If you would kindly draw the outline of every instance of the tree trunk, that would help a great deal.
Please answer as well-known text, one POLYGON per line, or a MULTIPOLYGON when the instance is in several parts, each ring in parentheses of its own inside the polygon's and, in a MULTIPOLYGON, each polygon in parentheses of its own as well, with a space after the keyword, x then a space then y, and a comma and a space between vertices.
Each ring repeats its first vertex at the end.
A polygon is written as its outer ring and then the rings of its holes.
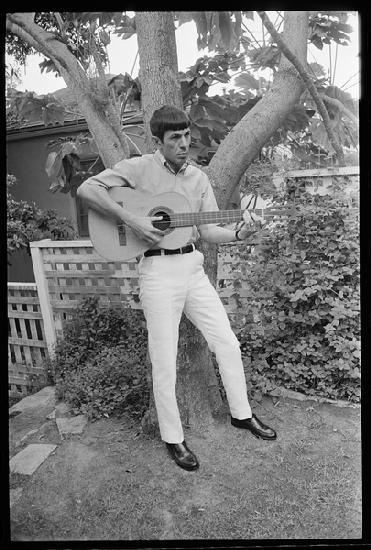
POLYGON ((173 12, 136 12, 135 18, 136 24, 140 67, 139 74, 142 90, 141 100, 142 104, 144 125, 146 133, 146 146, 148 153, 154 149, 149 124, 153 111, 166 104, 183 109, 181 89, 178 74, 178 67, 175 34, 174 17, 173 12))
MULTIPOLYGON (((154 110, 166 104, 183 109, 181 90, 178 75, 178 70, 175 35, 174 17, 172 12, 136 12, 136 24, 140 65, 139 75, 142 88, 142 107, 144 115, 144 124, 146 132, 146 145, 149 153, 153 150, 152 137, 149 126, 149 122, 154 110)), ((184 317, 180 325, 179 338, 179 349, 177 365, 177 395, 181 418, 184 425, 195 428, 201 426, 210 426, 212 422, 212 413, 218 414, 222 409, 222 403, 217 381, 206 342, 201 333, 184 317)), ((151 393, 149 409, 143 420, 143 429, 148 433, 153 435, 158 433, 157 424, 157 417, 151 393)))

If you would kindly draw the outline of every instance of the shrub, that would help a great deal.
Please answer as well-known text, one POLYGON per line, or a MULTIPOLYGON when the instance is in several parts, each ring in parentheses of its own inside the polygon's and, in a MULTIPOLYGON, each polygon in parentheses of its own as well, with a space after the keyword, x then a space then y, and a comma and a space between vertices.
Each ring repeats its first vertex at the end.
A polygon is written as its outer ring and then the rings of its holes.
POLYGON ((25 201, 17 201, 11 196, 10 189, 16 182, 16 177, 7 174, 7 253, 10 255, 20 249, 25 248, 30 255, 29 243, 46 238, 50 238, 54 240, 67 240, 76 238, 77 234, 71 222, 67 219, 58 215, 56 211, 52 210, 44 210, 38 207, 33 203, 29 203, 25 201))
POLYGON ((359 241, 357 217, 349 207, 349 200, 344 193, 344 180, 335 181, 327 196, 311 195, 293 185, 287 187, 287 193, 278 199, 282 204, 295 203, 297 215, 286 220, 280 219, 267 233, 267 241, 256 249, 253 261, 243 247, 237 249, 238 262, 236 267, 246 272, 247 264, 251 267, 247 278, 252 292, 251 311, 247 313, 246 322, 240 326, 240 338, 243 354, 251 356, 252 383, 265 392, 278 384, 311 395, 358 401, 360 396, 360 352, 359 241))
POLYGON ((98 298, 87 298, 83 299, 74 312, 72 318, 64 327, 63 338, 57 343, 54 360, 49 362, 48 369, 49 379, 56 384, 56 397, 62 398, 72 405, 74 411, 86 414, 88 418, 93 419, 118 413, 125 409, 136 415, 141 415, 147 406, 149 395, 146 372, 146 329, 142 311, 124 308, 100 307, 98 298))

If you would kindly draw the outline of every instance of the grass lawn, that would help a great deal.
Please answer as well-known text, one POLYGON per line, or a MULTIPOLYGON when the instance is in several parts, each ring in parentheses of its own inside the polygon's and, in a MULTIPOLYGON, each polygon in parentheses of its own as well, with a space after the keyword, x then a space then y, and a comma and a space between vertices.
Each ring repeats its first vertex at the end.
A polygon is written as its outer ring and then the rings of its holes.
POLYGON ((128 417, 102 420, 88 424, 83 434, 62 441, 52 420, 36 438, 27 442, 58 443, 57 449, 31 477, 11 476, 11 489, 22 494, 11 508, 12 540, 76 540, 255 539, 356 539, 361 537, 361 469, 360 410, 316 403, 312 401, 273 400, 266 398, 253 409, 259 417, 277 430, 278 440, 273 442, 255 439, 249 432, 233 428, 226 419, 209 432, 197 433, 186 430, 186 440, 199 459, 201 468, 195 472, 185 472, 170 459, 162 442, 143 435, 128 417))

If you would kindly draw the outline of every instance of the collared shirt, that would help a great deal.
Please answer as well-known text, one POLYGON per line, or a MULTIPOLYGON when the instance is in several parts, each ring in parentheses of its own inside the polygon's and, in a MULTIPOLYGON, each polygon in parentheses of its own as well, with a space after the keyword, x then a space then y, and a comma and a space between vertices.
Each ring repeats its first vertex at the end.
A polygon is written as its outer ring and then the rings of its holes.
MULTIPOLYGON (((192 212, 214 211, 219 210, 208 176, 198 168, 187 161, 176 174, 159 150, 153 154, 146 154, 140 157, 135 157, 118 162, 112 169, 107 169, 85 181, 89 184, 99 185, 107 189, 117 186, 128 186, 141 192, 155 195, 166 192, 176 192, 185 196, 190 204, 192 212)), ((199 234, 194 226, 190 242, 197 241, 199 234)))

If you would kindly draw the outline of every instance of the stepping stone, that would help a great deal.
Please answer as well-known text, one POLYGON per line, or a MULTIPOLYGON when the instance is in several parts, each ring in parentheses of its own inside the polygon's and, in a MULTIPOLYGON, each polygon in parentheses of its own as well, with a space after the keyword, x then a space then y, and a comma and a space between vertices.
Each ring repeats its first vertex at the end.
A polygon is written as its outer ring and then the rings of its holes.
POLYGON ((55 388, 51 386, 46 386, 36 393, 32 395, 26 397, 12 406, 9 410, 9 414, 13 415, 17 412, 25 412, 34 409, 41 410, 43 407, 53 409, 55 405, 55 388))
POLYGON ((46 459, 52 452, 56 449, 57 445, 49 444, 31 444, 11 458, 10 463, 10 469, 11 473, 17 473, 25 475, 31 475, 46 459))
POLYGON ((61 436, 69 434, 78 434, 82 433, 87 423, 87 419, 85 415, 79 415, 74 417, 64 417, 56 418, 56 423, 61 436))

